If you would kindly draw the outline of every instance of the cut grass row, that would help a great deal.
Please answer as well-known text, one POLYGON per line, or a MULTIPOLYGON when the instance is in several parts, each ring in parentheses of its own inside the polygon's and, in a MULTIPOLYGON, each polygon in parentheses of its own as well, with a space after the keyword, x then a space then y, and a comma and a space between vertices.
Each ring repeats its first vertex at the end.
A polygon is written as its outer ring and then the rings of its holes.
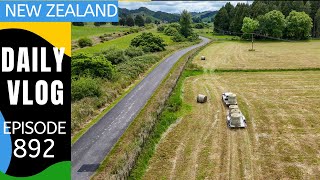
POLYGON ((320 68, 320 47, 320 41, 296 42, 256 42, 254 46, 255 51, 248 51, 251 47, 251 43, 245 42, 223 41, 225 42, 220 42, 214 43, 210 46, 199 53, 199 55, 195 58, 194 63, 206 69, 239 69, 243 70, 250 69, 299 69, 320 68), (205 56, 206 60, 201 62, 200 56, 205 56))
POLYGON ((246 178, 261 179, 270 178, 274 179, 289 178, 300 178, 305 177, 317 179, 320 162, 317 158, 316 148, 320 146, 318 133, 320 129, 316 119, 320 111, 315 107, 319 103, 319 84, 320 70, 304 72, 270 72, 244 73, 246 72, 209 74, 200 71, 188 72, 197 76, 189 77, 180 90, 184 92, 182 104, 186 104, 192 107, 190 112, 182 114, 182 122, 173 129, 160 143, 148 166, 148 170, 143 179, 148 179, 156 177, 167 179, 174 178, 181 179, 192 177, 194 172, 197 178, 203 179, 230 178, 246 178), (227 128, 221 104, 220 94, 225 91, 231 91, 237 93, 240 108, 247 117, 248 127, 246 131, 232 131, 227 128), (209 96, 209 102, 203 105, 195 103, 196 94, 203 91, 209 96), (208 125, 214 124, 217 115, 217 125, 212 125, 213 129, 207 130, 208 125), (177 157, 175 151, 183 153, 177 157), (187 135, 188 139, 183 139, 183 135, 187 135), (207 132, 202 137, 200 132, 207 132), (238 139, 233 141, 228 136, 238 139), (191 152, 198 152, 196 157, 191 152), (199 138, 201 142, 195 143, 199 138), (224 164, 230 162, 230 166, 224 164), (183 146, 177 145, 181 143, 183 146))

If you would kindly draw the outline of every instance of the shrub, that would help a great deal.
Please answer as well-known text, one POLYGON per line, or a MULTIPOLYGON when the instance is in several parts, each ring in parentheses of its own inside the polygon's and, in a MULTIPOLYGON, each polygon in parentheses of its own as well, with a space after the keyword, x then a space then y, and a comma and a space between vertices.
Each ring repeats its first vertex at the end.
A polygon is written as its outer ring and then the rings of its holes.
POLYGON ((73 54, 71 58, 72 60, 81 59, 89 58, 93 57, 91 56, 87 53, 79 52, 81 53, 73 54))
POLYGON ((129 79, 133 79, 137 78, 140 74, 145 72, 148 68, 154 64, 159 61, 159 57, 152 55, 143 55, 145 56, 141 56, 135 57, 124 63, 119 64, 117 67, 116 66, 118 72, 124 76, 128 77, 129 79))
POLYGON ((82 38, 78 40, 78 45, 82 48, 88 46, 92 46, 93 44, 92 40, 88 38, 82 38))
POLYGON ((165 44, 163 39, 161 37, 157 36, 149 32, 150 33, 143 32, 142 34, 136 37, 131 41, 131 45, 135 47, 140 47, 142 48, 144 52, 154 52, 166 50, 165 49, 166 44, 165 44))
POLYGON ((75 26, 84 26, 85 25, 84 22, 72 22, 72 25, 75 26))
POLYGON ((168 25, 161 24, 163 25, 159 25, 157 28, 158 33, 159 32, 163 32, 167 26, 168 25))
POLYGON ((102 56, 97 56, 90 58, 76 59, 72 59, 71 63, 72 75, 75 76, 80 75, 84 75, 94 77, 99 77, 103 78, 112 79, 115 72, 115 70, 113 66, 110 61, 108 61, 102 56))
POLYGON ((178 23, 172 23, 167 26, 170 27, 174 28, 178 31, 180 32, 181 28, 181 25, 178 23))
POLYGON ((130 33, 138 33, 141 29, 137 27, 131 27, 129 30, 130 33))
POLYGON ((79 100, 86 97, 100 97, 102 93, 102 91, 100 85, 99 85, 100 83, 98 79, 94 79, 90 77, 80 77, 79 79, 73 80, 72 81, 71 95, 72 101, 79 100))
POLYGON ((131 58, 139 56, 142 56, 144 54, 143 50, 139 47, 133 47, 131 46, 125 50, 125 55, 131 58))
POLYGON ((102 51, 103 56, 109 61, 111 62, 115 65, 125 61, 129 58, 126 56, 124 51, 120 49, 114 48, 116 47, 112 47, 106 50, 102 51))
POLYGON ((187 37, 188 41, 194 42, 192 41, 195 41, 199 39, 199 35, 195 33, 192 33, 189 37, 188 35, 188 39, 187 37))
POLYGON ((178 33, 178 30, 173 27, 168 26, 168 27, 165 28, 164 33, 169 36, 173 36, 178 33))
POLYGON ((182 42, 186 40, 186 38, 179 33, 176 33, 171 39, 175 42, 182 42))
POLYGON ((194 27, 197 29, 204 29, 204 24, 202 23, 197 23, 197 25, 196 23, 194 27))
POLYGON ((145 29, 150 29, 154 28, 154 24, 145 24, 145 29))

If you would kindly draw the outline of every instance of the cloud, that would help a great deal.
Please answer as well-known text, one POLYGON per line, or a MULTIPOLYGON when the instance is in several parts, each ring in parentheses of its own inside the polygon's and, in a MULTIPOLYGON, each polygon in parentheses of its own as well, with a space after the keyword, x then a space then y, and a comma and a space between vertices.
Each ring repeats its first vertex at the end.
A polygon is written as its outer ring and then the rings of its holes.
MULTIPOLYGON (((194 12, 213 11, 218 10, 224 5, 228 2, 226 1, 154 1, 150 2, 119 2, 119 7, 122 8, 126 8, 131 10, 140 8, 141 7, 145 7, 151 10, 156 11, 161 11, 171 13, 179 13, 183 11, 185 9, 189 11, 190 12, 194 12)), ((235 5, 240 2, 247 3, 247 1, 231 1, 231 4, 235 5)))

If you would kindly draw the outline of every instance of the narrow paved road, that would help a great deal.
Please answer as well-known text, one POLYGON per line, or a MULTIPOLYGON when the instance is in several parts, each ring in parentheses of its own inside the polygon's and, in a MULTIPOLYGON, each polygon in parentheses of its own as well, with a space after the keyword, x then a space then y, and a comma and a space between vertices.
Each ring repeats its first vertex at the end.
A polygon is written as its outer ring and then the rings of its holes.
POLYGON ((131 122, 137 115, 144 106, 148 100, 175 63, 185 54, 191 50, 204 45, 211 41, 208 39, 201 36, 202 42, 196 45, 178 51, 162 62, 150 73, 128 94, 116 105, 100 120, 87 131, 72 147, 72 179, 77 180, 88 180, 96 168, 103 160, 107 155, 111 149, 124 132, 131 122))

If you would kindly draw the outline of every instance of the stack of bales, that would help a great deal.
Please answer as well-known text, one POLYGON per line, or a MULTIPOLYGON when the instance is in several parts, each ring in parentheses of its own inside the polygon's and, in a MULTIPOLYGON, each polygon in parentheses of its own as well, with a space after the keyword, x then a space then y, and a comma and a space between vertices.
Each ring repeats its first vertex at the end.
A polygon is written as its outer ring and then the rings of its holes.
POLYGON ((229 108, 229 112, 231 121, 231 125, 238 126, 242 125, 241 124, 241 118, 242 114, 238 106, 239 105, 230 105, 229 108))
POLYGON ((231 113, 230 117, 231 119, 231 125, 237 126, 236 127, 241 125, 241 119, 240 121, 241 117, 241 114, 239 113, 231 113))
POLYGON ((229 108, 229 110, 235 109, 239 109, 238 105, 230 105, 229 108))
POLYGON ((228 101, 230 105, 236 105, 237 104, 236 95, 234 94, 230 94, 228 97, 228 101))

